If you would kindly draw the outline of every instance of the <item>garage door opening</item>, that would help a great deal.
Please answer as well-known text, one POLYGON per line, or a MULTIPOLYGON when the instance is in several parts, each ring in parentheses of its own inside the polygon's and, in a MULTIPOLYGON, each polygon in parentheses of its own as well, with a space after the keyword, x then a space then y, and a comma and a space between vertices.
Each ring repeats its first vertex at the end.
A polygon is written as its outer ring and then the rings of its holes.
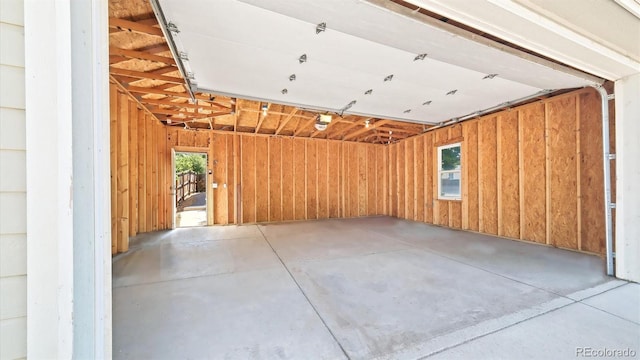
POLYGON ((174 223, 177 228, 184 227, 207 226, 207 188, 206 184, 207 158, 207 153, 183 152, 177 152, 174 157, 173 176, 175 189, 173 198, 174 204, 174 223))

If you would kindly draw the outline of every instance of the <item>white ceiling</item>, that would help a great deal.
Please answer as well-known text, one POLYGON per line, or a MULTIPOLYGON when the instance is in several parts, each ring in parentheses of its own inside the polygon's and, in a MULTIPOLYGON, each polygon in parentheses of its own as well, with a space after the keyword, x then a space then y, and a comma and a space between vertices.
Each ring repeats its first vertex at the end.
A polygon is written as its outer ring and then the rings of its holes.
POLYGON ((158 0, 167 21, 176 25, 180 33, 172 33, 178 50, 187 54, 186 69, 193 73, 198 90, 338 112, 353 100, 357 101, 346 113, 427 123, 435 123, 465 115, 537 93, 543 90, 579 87, 594 83, 598 79, 548 63, 510 49, 501 49, 485 39, 471 40, 475 36, 388 2, 356 0, 269 0, 158 0), (316 24, 326 23, 326 31, 316 34, 316 24), (308 61, 301 64, 298 60, 303 53, 307 55, 308 61), (424 60, 414 60, 417 54, 428 54, 424 60), (494 79, 482 79, 489 74, 499 74, 494 79), (296 74, 296 81, 288 81, 291 74, 296 74), (391 81, 383 81, 389 75, 394 75, 391 81), (370 89, 374 90, 369 96, 364 93, 370 89), (457 89, 454 95, 446 94, 457 89))

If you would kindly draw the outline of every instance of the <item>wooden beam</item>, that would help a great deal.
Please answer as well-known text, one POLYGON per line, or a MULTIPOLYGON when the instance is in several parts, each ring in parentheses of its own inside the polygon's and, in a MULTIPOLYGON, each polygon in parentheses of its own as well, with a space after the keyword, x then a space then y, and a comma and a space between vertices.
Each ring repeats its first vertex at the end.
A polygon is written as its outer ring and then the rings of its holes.
POLYGON ((387 127, 378 127, 377 129, 381 131, 393 131, 394 133, 398 132, 399 133, 407 133, 415 135, 421 134, 422 132, 421 130, 419 131, 408 129, 397 128, 387 127))
MULTIPOLYGON (((145 104, 164 105, 186 108, 195 109, 201 109, 211 111, 218 109, 220 106, 216 104, 215 108, 212 106, 206 106, 202 105, 192 104, 188 102, 174 102, 169 100, 161 99, 153 99, 141 98, 140 101, 145 104)), ((209 102, 207 105, 211 105, 209 102)))
POLYGON ((363 125, 362 123, 363 128, 355 131, 343 137, 343 140, 348 140, 359 135, 376 129, 380 126, 381 126, 390 122, 390 120, 381 120, 371 124, 368 128, 363 125))
POLYGON ((307 120, 301 127, 294 132, 294 136, 297 136, 310 125, 314 123, 316 121, 315 118, 313 119, 307 120))
POLYGON ((211 113, 199 112, 199 110, 205 110, 210 111, 210 110, 199 108, 195 108, 196 112, 184 111, 179 111, 154 107, 148 107, 149 109, 152 113, 170 115, 205 115, 209 116, 210 114, 211 113))
POLYGON ((136 48, 133 50, 154 54, 171 51, 165 41, 161 43, 152 45, 145 46, 140 48, 136 48))
MULTIPOLYGON (((363 125, 368 119, 370 121, 374 119, 372 118, 368 118, 364 120, 363 120, 360 118, 358 118, 358 119, 354 121, 344 129, 341 131, 340 136, 341 138, 345 134, 350 130, 355 127, 359 125, 363 125)), ((332 133, 327 135, 328 138, 333 136, 337 134, 332 133)))
MULTIPOLYGON (((139 59, 151 61, 158 62, 170 65, 177 65, 174 59, 170 57, 161 56, 139 51, 122 49, 110 45, 109 54, 127 58, 135 59, 139 59)), ((177 66, 174 70, 178 70, 177 66)))
POLYGON ((164 37, 162 30, 160 28, 142 24, 135 22, 117 18, 111 17, 109 19, 109 27, 117 29, 123 31, 127 30, 133 32, 149 35, 164 37))
POLYGON ((116 75, 122 75, 137 78, 145 79, 158 80, 178 84, 183 84, 184 80, 181 78, 173 77, 145 72, 136 71, 132 70, 121 69, 116 67, 110 66, 109 73, 116 75))
MULTIPOLYGON (((262 113, 259 115, 260 117, 255 130, 255 133, 258 133, 263 123, 267 116, 266 114, 262 114, 262 113)), ((267 113, 271 107, 271 105, 273 104, 269 103, 267 109, 267 113)))
POLYGON ((161 75, 177 71, 180 70, 175 66, 167 66, 154 70, 148 71, 148 73, 161 75))
POLYGON ((180 122, 188 122, 195 121, 212 119, 216 117, 221 116, 229 115, 229 112, 215 112, 217 113, 205 114, 199 114, 205 116, 197 117, 173 118, 173 117, 167 118, 173 121, 180 122))
POLYGON ((289 122, 299 110, 298 108, 294 108, 287 116, 277 129, 275 133, 275 135, 278 135, 280 132, 289 122))
MULTIPOLYGON (((156 94, 174 97, 176 98, 189 99, 191 98, 188 93, 184 92, 177 92, 165 90, 161 90, 155 87, 149 87, 127 86, 126 88, 129 92, 134 93, 152 94, 156 94)), ((210 101, 208 96, 198 94, 194 95, 197 100, 201 100, 211 104, 216 105, 222 108, 231 109, 223 105, 210 101)), ((182 83, 179 84, 182 85, 182 83)))

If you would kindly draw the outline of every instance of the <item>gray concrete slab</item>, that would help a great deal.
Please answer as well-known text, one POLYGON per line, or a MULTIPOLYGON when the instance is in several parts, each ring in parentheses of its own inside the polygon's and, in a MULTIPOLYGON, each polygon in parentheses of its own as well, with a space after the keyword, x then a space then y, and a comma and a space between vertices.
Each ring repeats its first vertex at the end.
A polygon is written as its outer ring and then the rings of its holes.
POLYGON ((604 268, 604 259, 597 256, 530 243, 509 240, 487 235, 432 226, 418 222, 401 221, 405 223, 394 227, 383 226, 371 227, 372 231, 378 232, 390 237, 396 238, 431 252, 519 281, 551 291, 558 294, 565 295, 607 282, 611 280, 604 272, 591 270, 604 268))
POLYGON ((586 299, 582 301, 583 303, 594 307, 606 312, 640 325, 640 284, 634 283, 630 283, 586 299))
POLYGON ((518 359, 539 359, 544 360, 584 358, 633 358, 637 359, 640 354, 640 325, 624 320, 580 303, 575 303, 503 329, 436 354, 427 359, 503 359, 507 360, 518 359), (635 352, 635 356, 587 356, 588 348, 595 350, 617 350, 631 352, 635 352))
POLYGON ((640 337, 632 308, 637 302, 636 286, 604 276, 604 263, 594 256, 384 217, 297 222, 259 226, 233 226, 182 229, 139 235, 132 243, 131 252, 114 258, 114 358, 163 358, 288 359, 343 358, 342 347, 351 359, 415 359, 430 355, 469 358, 513 357, 506 350, 519 350, 517 344, 524 343, 522 355, 537 358, 558 354, 567 355, 567 346, 636 346, 631 338, 640 337), (531 342, 529 333, 543 332, 546 325, 556 336, 540 335, 552 352, 535 351, 543 342, 531 342), (473 356, 475 341, 490 341, 473 356), (616 340, 611 337, 610 332, 618 333, 616 340), (604 341, 590 342, 600 336, 604 341), (485 346, 505 349, 481 349, 485 346))
POLYGON ((168 241, 159 243, 155 246, 135 248, 126 254, 117 258, 112 267, 114 287, 126 286, 163 281, 189 278, 201 276, 281 267, 281 263, 262 237, 258 238, 248 238, 214 240, 168 241))
POLYGON ((267 225, 260 228, 283 261, 298 261, 335 258, 386 252, 413 248, 411 245, 380 233, 369 231, 366 227, 362 228, 340 220, 324 220, 311 222, 267 225))
POLYGON ((345 358, 339 347, 284 268, 270 269, 213 276, 208 276, 157 283, 115 288, 113 294, 113 357, 117 359, 338 359, 345 358))
POLYGON ((371 255, 318 261, 296 262, 288 264, 294 276, 329 327, 352 359, 368 359, 384 357, 399 359, 420 357, 423 346, 431 339, 485 321, 554 300, 558 297, 545 291, 517 282, 419 250, 406 250, 371 255))

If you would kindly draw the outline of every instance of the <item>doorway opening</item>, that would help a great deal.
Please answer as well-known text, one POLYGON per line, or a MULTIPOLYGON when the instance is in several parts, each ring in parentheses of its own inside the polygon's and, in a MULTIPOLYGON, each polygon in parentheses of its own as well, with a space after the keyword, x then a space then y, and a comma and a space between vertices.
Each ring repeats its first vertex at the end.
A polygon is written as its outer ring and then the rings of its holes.
POLYGON ((182 227, 207 226, 207 188, 206 184, 207 158, 207 154, 198 152, 176 152, 174 163, 174 186, 175 191, 173 200, 175 205, 174 209, 175 227, 182 227))

